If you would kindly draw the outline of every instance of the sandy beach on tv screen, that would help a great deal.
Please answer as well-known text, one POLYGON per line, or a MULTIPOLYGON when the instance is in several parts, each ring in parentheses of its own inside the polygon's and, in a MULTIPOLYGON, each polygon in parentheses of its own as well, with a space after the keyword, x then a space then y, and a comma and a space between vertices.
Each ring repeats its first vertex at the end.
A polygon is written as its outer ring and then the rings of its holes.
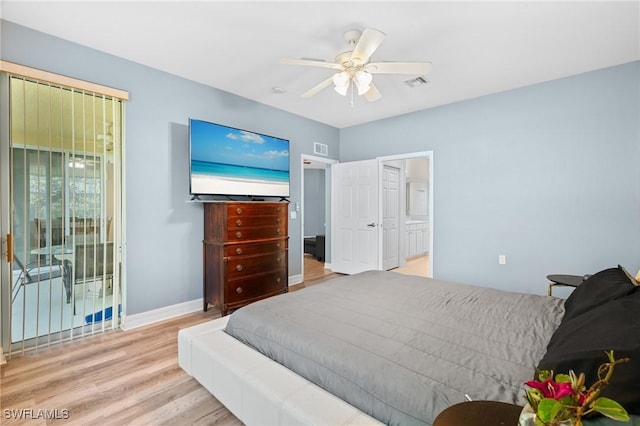
POLYGON ((204 175, 192 175, 191 182, 191 192, 194 194, 227 194, 250 195, 273 196, 284 196, 281 194, 288 194, 288 188, 289 184, 285 182, 280 183, 276 182, 244 179, 229 179, 204 175))

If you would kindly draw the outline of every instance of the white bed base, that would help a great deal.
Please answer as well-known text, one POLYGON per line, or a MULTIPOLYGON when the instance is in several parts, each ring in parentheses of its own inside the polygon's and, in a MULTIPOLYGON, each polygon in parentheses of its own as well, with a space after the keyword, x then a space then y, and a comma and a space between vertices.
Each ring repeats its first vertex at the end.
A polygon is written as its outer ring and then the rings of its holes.
POLYGON ((247 425, 381 425, 381 423, 340 399, 230 336, 223 331, 228 321, 228 317, 223 317, 218 319, 180 330, 178 334, 178 360, 180 367, 197 380, 239 419, 247 425))

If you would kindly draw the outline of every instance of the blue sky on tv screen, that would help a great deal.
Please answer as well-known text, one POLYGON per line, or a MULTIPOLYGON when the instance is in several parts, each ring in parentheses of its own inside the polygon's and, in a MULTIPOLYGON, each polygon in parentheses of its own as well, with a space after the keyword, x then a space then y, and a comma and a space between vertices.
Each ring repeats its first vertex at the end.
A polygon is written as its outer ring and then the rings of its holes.
POLYGON ((191 120, 190 124, 191 140, 191 160, 261 168, 274 170, 289 171, 289 144, 286 140, 196 120, 191 120))

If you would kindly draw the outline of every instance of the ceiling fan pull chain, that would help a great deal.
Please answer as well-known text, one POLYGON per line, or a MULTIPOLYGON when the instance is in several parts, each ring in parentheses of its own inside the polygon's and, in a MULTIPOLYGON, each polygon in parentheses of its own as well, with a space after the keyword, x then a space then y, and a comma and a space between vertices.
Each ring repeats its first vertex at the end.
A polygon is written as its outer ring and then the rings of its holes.
POLYGON ((354 86, 353 82, 351 82, 350 86, 351 96, 350 105, 353 109, 354 105, 354 90, 353 86, 354 86))

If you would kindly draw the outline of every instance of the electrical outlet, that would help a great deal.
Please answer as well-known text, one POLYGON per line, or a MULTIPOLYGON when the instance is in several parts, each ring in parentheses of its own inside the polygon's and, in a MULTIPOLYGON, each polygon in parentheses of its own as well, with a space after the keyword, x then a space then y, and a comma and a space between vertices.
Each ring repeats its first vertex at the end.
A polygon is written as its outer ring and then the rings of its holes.
POLYGON ((499 255, 498 257, 498 261, 500 265, 502 265, 506 264, 506 256, 504 255, 499 255))

